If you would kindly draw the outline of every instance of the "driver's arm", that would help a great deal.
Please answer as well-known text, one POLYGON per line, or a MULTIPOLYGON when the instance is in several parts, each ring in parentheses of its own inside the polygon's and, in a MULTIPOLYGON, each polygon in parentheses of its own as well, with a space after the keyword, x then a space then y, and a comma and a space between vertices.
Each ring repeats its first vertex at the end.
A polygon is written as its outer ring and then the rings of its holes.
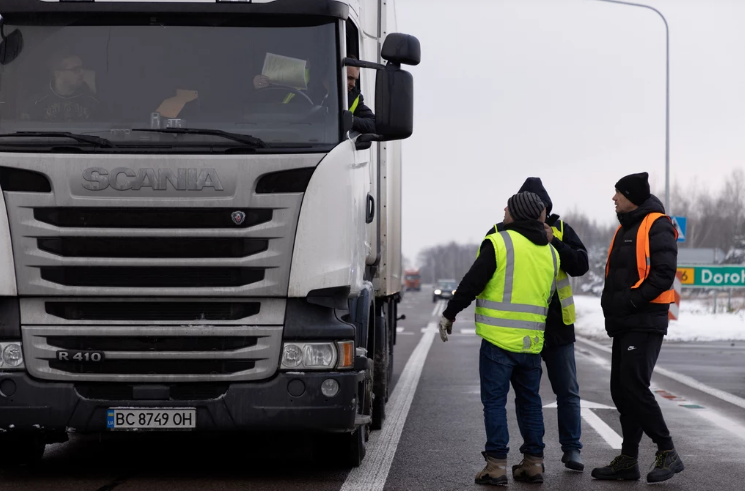
POLYGON ((364 98, 361 93, 359 96, 359 102, 353 114, 354 117, 353 122, 353 130, 361 133, 376 134, 376 126, 375 115, 371 109, 364 104, 364 98))

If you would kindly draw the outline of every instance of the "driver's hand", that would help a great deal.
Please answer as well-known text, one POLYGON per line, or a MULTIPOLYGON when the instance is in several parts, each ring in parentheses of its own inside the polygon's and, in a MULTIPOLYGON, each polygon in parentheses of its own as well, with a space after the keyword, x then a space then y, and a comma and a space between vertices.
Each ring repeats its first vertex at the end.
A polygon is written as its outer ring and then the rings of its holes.
POLYGON ((264 75, 256 75, 253 80, 253 84, 255 89, 260 89, 265 88, 272 84, 271 80, 266 76, 264 75))

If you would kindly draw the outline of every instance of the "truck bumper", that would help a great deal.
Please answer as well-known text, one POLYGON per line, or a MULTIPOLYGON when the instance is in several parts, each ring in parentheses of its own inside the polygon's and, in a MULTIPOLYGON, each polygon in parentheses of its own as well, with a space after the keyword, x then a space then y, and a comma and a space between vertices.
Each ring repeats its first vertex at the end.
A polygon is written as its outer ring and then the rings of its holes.
POLYGON ((133 389, 135 394, 141 394, 139 399, 118 399, 89 395, 85 398, 80 392, 86 393, 81 385, 35 380, 25 373, 0 372, 0 431, 28 431, 93 433, 106 431, 107 409, 124 407, 149 408, 197 408, 196 431, 219 431, 234 430, 257 431, 294 430, 347 432, 355 429, 355 423, 359 382, 364 379, 364 372, 280 373, 271 380, 260 382, 228 384, 224 393, 215 398, 194 400, 173 399, 162 395, 170 387, 126 384, 99 386, 97 394, 115 391, 122 388, 133 389), (340 388, 334 397, 328 398, 321 393, 321 384, 328 379, 336 379, 340 388))

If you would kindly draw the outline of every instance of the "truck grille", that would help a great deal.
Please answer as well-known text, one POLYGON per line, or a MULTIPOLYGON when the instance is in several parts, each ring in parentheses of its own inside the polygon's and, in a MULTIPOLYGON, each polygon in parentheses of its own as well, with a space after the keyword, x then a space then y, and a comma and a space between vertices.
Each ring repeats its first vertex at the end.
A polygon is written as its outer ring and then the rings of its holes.
POLYGON ((157 352, 172 351, 192 352, 197 351, 221 351, 236 350, 255 346, 259 340, 255 337, 152 337, 90 336, 49 336, 46 341, 51 347, 69 350, 121 352, 132 351, 153 351, 157 352))
POLYGON ((40 267, 41 279, 60 285, 86 287, 133 287, 152 288, 233 287, 245 286, 264 280, 264 270, 255 268, 217 267, 107 267, 68 266, 64 267, 40 267))
POLYGON ((65 320, 88 321, 160 321, 164 320, 177 321, 189 321, 204 320, 217 321, 238 320, 253 316, 259 313, 261 304, 257 302, 86 302, 73 302, 52 301, 44 303, 46 313, 65 320))
MULTIPOLYGON (((206 400, 212 400, 220 397, 227 393, 228 385, 224 384, 173 384, 169 386, 165 386, 169 393, 169 399, 173 401, 206 400)), ((134 386, 127 384, 76 384, 75 388, 79 395, 87 399, 102 400, 134 400, 134 386)))
POLYGON ((37 238, 38 249, 60 256, 71 257, 151 258, 241 258, 267 251, 270 241, 263 239, 226 238, 172 238, 154 237, 134 238, 122 237, 112 238, 90 237, 61 237, 57 238, 37 238))
POLYGON ((273 209, 197 208, 82 208, 34 208, 34 218, 41 222, 63 228, 96 228, 169 229, 193 229, 248 228, 272 221, 273 209), (236 211, 245 213, 245 218, 239 225, 233 221, 232 214, 236 211))
POLYGON ((255 362, 250 360, 233 360, 229 361, 213 360, 106 360, 96 363, 87 363, 51 360, 48 365, 52 370, 73 374, 124 375, 229 375, 254 369, 255 362))
POLYGON ((288 294, 293 251, 305 186, 294 186, 300 181, 305 182, 325 155, 311 154, 165 158, 161 155, 142 156, 120 155, 78 155, 14 154, 11 158, 7 156, 2 166, 22 172, 42 172, 51 186, 49 192, 23 192, 13 187, 3 192, 10 227, 18 293, 24 298, 61 297, 108 297, 115 298, 149 296, 195 298, 224 297, 284 298, 288 294), (187 162, 198 167, 207 166, 219 174, 224 189, 183 190, 142 188, 123 191, 110 188, 94 191, 84 187, 86 169, 103 165, 108 169, 123 167, 172 169, 187 162))
POLYGON ((24 354, 28 371, 34 378, 78 382, 127 382, 131 383, 224 382, 261 380, 272 376, 278 368, 281 348, 282 326, 218 326, 210 325, 166 326, 110 325, 26 326, 22 328, 24 354), (61 361, 56 359, 59 350, 99 351, 104 354, 102 362, 61 361))

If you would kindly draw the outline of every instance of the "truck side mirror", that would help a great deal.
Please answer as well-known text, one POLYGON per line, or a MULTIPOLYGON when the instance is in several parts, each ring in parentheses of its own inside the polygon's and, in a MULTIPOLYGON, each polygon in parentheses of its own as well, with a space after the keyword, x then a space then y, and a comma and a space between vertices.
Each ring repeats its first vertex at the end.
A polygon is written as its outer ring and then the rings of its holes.
POLYGON ((391 33, 386 38, 383 45, 381 53, 381 57, 389 62, 400 65, 402 64, 415 66, 419 64, 421 60, 421 48, 419 40, 415 37, 410 35, 399 33, 391 33))
POLYGON ((345 65, 376 69, 376 97, 375 104, 376 126, 376 134, 362 134, 356 140, 357 149, 365 149, 370 147, 370 142, 377 141, 389 141, 406 139, 413 134, 413 78, 411 74, 401 69, 401 64, 414 65, 419 65, 421 57, 421 51, 420 42, 416 37, 400 33, 392 33, 387 36, 380 55, 388 62, 385 66, 373 63, 347 58, 343 61, 345 65))
POLYGON ((404 71, 396 64, 389 62, 387 66, 377 72, 376 81, 376 131, 378 136, 377 141, 383 141, 401 140, 410 137, 413 132, 413 76, 408 72, 404 71))
POLYGON ((17 29, 8 35, 6 37, 4 30, 5 27, 2 18, 0 18, 0 37, 3 39, 0 42, 0 65, 5 65, 9 64, 19 56, 24 44, 22 35, 20 30, 17 29))

